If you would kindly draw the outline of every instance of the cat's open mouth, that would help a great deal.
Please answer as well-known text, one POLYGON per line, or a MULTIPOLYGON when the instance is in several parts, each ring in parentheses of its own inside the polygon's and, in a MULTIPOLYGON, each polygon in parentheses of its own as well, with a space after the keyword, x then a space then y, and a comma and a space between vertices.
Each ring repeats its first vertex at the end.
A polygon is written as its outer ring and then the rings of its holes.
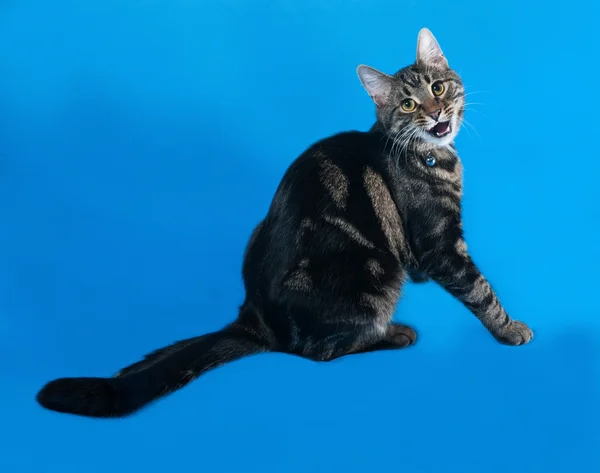
POLYGON ((438 138, 440 138, 448 134, 452 131, 451 128, 449 120, 444 122, 439 122, 434 126, 428 130, 426 131, 432 135, 438 138))

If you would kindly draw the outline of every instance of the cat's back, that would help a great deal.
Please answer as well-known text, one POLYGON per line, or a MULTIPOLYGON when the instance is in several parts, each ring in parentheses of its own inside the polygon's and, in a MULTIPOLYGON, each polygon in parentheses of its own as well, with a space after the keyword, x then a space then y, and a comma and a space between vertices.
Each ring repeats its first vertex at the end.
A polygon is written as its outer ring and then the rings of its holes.
POLYGON ((346 211, 360 203, 360 196, 364 196, 364 186, 365 170, 371 169, 380 174, 384 170, 382 136, 368 132, 348 131, 328 137, 313 144, 292 163, 284 175, 275 195, 268 216, 274 216, 281 212, 291 213, 311 218, 328 211, 346 211))
MULTIPOLYGON (((386 173, 385 139, 375 133, 351 131, 338 134, 314 143, 292 163, 284 175, 265 218, 255 230, 248 245, 243 270, 244 280, 253 305, 269 313, 287 311, 292 300, 302 305, 304 311, 312 311, 305 305, 335 299, 338 309, 349 313, 356 309, 347 306, 350 300, 363 294, 396 288, 401 274, 401 265, 406 253, 405 242, 401 219, 391 193, 386 173), (314 296, 306 299, 307 294, 314 296)), ((390 294, 382 296, 389 306, 395 299, 390 294)))
POLYGON ((280 271, 294 266, 304 259, 331 261, 334 257, 347 258, 341 255, 362 255, 366 258, 374 252, 387 253, 399 259, 403 242, 400 218, 388 185, 384 148, 386 139, 376 133, 352 131, 337 134, 313 144, 290 165, 278 187, 267 215, 261 226, 262 248, 254 254, 261 254, 260 261, 280 271))
POLYGON ((312 162, 322 166, 330 163, 335 165, 350 176, 362 170, 366 166, 378 167, 382 164, 384 143, 385 139, 383 135, 358 131, 346 131, 331 136, 315 143, 311 146, 290 166, 290 170, 300 166, 307 162, 312 162))

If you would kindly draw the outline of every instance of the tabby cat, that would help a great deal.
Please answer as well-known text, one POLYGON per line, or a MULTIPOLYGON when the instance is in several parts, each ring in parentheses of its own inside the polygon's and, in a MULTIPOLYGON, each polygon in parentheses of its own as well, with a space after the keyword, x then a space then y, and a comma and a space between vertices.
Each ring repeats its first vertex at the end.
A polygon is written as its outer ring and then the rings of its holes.
POLYGON ((315 143, 293 162, 284 175, 266 215, 252 233, 244 256, 243 273, 246 295, 236 320, 219 331, 184 340, 153 352, 109 378, 61 378, 48 383, 36 396, 39 403, 50 410, 94 417, 123 417, 192 381, 208 370, 249 355, 265 352, 285 352, 318 361, 329 361, 345 355, 381 350, 406 348, 416 342, 414 329, 391 320, 406 276, 415 281, 433 280, 459 299, 481 322, 498 341, 511 345, 522 345, 532 340, 532 332, 524 323, 511 319, 467 252, 461 221, 462 167, 453 143, 463 119, 465 93, 460 77, 450 67, 431 31, 424 28, 418 34, 416 62, 391 76, 361 64, 357 70, 361 82, 376 105, 377 123, 367 132, 343 132, 315 143))

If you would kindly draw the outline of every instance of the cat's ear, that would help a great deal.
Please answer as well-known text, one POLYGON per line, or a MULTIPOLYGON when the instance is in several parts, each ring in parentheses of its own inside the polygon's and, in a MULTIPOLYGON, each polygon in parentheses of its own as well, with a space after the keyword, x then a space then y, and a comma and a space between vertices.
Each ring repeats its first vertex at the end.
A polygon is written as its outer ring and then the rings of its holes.
POLYGON ((366 65, 359 65, 357 68, 357 73, 364 87, 376 105, 380 107, 386 105, 388 99, 391 91, 393 78, 390 76, 366 65))
POLYGON ((429 29, 423 28, 419 31, 417 45, 417 59, 416 61, 418 65, 434 67, 448 67, 448 63, 437 41, 429 29))

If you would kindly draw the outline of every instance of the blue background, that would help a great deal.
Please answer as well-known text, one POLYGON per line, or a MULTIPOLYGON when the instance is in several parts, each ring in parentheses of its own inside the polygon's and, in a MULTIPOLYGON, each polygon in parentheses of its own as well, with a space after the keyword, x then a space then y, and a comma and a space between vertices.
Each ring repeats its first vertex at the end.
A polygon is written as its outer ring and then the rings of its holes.
POLYGON ((0 6, 0 463, 2 472, 206 471, 224 473, 367 472, 588 472, 600 470, 600 300, 598 296, 600 171, 598 147, 598 1, 542 2, 418 1, 263 0, 65 1, 3 0, 0 6), (369 128, 375 112, 354 71, 361 62, 391 73, 414 60, 417 31, 429 26, 472 94, 466 118, 477 131, 465 128, 456 140, 465 166, 464 219, 470 250, 513 317, 528 322, 537 336, 530 345, 518 348, 499 346, 460 304, 433 284, 407 286, 396 317, 418 328, 418 346, 401 352, 380 352, 319 364, 280 354, 243 359, 211 373, 130 419, 102 421, 56 414, 37 407, 33 396, 46 381, 60 376, 109 375, 156 347, 218 328, 233 319, 244 295, 240 275, 242 252, 253 225, 261 218, 287 165, 313 141, 342 130, 369 128))

